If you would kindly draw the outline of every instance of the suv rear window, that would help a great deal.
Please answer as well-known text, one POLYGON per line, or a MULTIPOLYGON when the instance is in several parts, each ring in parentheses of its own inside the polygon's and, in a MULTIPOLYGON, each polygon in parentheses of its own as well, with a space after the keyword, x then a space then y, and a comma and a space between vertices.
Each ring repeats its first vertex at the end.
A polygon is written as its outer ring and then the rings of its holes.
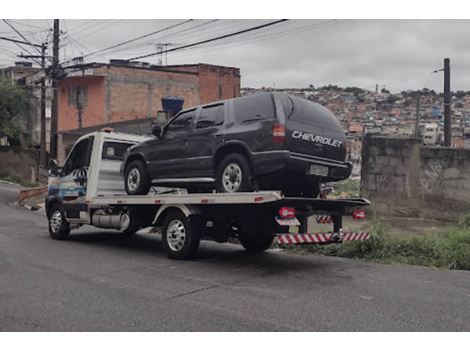
POLYGON ((256 95, 248 96, 241 98, 235 99, 233 102, 234 106, 235 118, 237 122, 241 123, 245 123, 253 121, 262 120, 271 120, 276 118, 273 99, 271 94, 258 94, 256 95))
POLYGON ((289 119, 303 123, 311 125, 315 125, 320 126, 323 128, 335 130, 342 128, 339 122, 332 112, 320 104, 302 98, 291 96, 293 103, 293 109, 289 119))

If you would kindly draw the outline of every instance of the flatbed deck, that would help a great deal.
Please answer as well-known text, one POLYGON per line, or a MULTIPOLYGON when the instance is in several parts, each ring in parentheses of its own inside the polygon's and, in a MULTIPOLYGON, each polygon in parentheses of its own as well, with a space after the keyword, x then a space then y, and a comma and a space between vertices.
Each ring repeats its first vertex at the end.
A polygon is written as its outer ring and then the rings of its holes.
POLYGON ((190 194, 182 193, 160 194, 139 196, 125 195, 106 195, 93 197, 85 200, 90 205, 136 205, 189 204, 193 205, 200 204, 262 204, 275 202, 280 205, 288 204, 293 206, 299 204, 309 204, 312 208, 320 210, 330 210, 346 207, 356 207, 367 206, 370 204, 368 200, 362 198, 340 199, 305 198, 295 197, 285 197, 278 191, 258 191, 260 192, 228 193, 202 193, 190 194))

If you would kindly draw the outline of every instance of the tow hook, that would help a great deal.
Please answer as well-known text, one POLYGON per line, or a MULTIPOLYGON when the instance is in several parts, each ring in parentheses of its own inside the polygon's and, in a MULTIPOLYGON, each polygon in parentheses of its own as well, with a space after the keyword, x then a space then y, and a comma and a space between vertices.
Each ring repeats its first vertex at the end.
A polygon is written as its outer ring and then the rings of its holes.
POLYGON ((342 229, 339 229, 339 231, 333 234, 332 238, 331 239, 332 242, 338 243, 342 243, 343 239, 342 229))

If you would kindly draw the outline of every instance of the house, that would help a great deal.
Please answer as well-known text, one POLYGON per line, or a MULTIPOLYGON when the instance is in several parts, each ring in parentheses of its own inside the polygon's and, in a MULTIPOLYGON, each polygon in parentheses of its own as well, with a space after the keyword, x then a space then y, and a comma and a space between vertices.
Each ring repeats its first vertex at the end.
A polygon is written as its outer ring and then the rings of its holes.
POLYGON ((240 73, 238 68, 204 64, 163 66, 157 66, 139 62, 131 62, 120 60, 111 60, 109 64, 100 63, 82 64, 67 68, 58 86, 58 144, 57 159, 64 160, 68 147, 81 135, 108 126, 118 131, 126 126, 137 126, 138 135, 143 131, 150 132, 150 121, 156 118, 162 107, 162 96, 176 96, 184 99, 184 108, 219 100, 240 97, 240 73))
POLYGON ((188 65, 158 66, 140 62, 130 62, 122 60, 111 60, 109 64, 101 63, 81 64, 67 68, 65 77, 60 80, 58 88, 58 132, 79 128, 156 116, 158 112, 162 110, 161 101, 162 96, 178 96, 183 98, 185 108, 214 101, 236 97, 240 96, 240 74, 238 68, 203 64, 188 65))

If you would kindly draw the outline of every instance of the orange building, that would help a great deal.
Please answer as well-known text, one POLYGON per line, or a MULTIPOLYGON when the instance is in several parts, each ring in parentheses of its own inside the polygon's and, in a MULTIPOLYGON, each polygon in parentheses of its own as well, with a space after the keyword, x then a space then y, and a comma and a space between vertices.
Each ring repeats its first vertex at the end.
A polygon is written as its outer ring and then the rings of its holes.
POLYGON ((217 100, 233 98, 240 96, 240 73, 238 68, 203 64, 168 66, 155 66, 144 63, 113 60, 109 64, 99 63, 78 65, 67 72, 67 76, 60 81, 58 89, 58 131, 65 131, 98 125, 109 124, 116 122, 155 117, 158 111, 162 110, 161 101, 162 96, 179 96, 185 99, 184 108, 217 100), (78 125, 81 116, 81 126, 78 125))

